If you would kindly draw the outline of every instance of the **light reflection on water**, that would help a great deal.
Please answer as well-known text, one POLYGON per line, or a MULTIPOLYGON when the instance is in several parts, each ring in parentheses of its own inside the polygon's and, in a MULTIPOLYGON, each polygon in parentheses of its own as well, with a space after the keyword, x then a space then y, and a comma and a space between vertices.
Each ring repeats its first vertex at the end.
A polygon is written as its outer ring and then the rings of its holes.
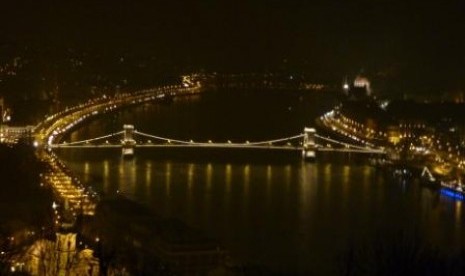
POLYGON ((109 161, 108 160, 104 160, 103 163, 103 189, 104 191, 108 191, 109 190, 110 174, 110 168, 109 161))
MULTIPOLYGON (((117 191, 144 204, 163 216, 179 218, 190 226, 197 227, 221 241, 234 257, 247 262, 256 263, 278 268, 313 269, 323 275, 330 273, 336 259, 350 243, 359 244, 399 229, 415 230, 427 240, 449 250, 462 242, 465 234, 463 204, 442 196, 413 182, 403 183, 372 167, 345 157, 324 158, 315 163, 307 163, 296 160, 285 162, 257 161, 226 161, 181 159, 159 158, 156 151, 136 152, 136 158, 128 160, 122 159, 119 151, 89 152, 68 149, 60 153, 63 159, 78 176, 106 196, 116 195, 117 191)), ((220 119, 226 117, 230 119, 227 129, 241 134, 235 140, 247 140, 243 133, 256 135, 257 139, 280 136, 282 132, 293 134, 301 129, 303 112, 294 115, 288 112, 287 103, 281 114, 275 108, 258 116, 256 121, 245 111, 236 118, 229 115, 237 108, 233 104, 224 116, 211 116, 213 103, 197 110, 194 104, 190 103, 166 107, 169 112, 158 106, 141 109, 110 120, 92 122, 89 127, 73 133, 69 139, 74 140, 101 135, 119 130, 123 123, 132 123, 134 119, 139 127, 149 133, 189 139, 192 132, 198 139, 203 134, 224 141, 231 138, 225 129, 216 130, 226 123, 220 119), (266 124, 263 130, 256 130, 259 124, 266 124), (201 118, 192 122, 192 113, 201 118), (275 124, 279 130, 268 132, 275 124), (275 120, 268 114, 276 114, 279 118, 275 120), (209 119, 219 121, 210 122, 202 124, 209 119), (286 129, 291 124, 292 129, 286 129)))
POLYGON ((463 223, 462 203, 436 197, 434 192, 422 188, 415 183, 410 183, 406 191, 401 182, 386 182, 386 178, 382 172, 364 164, 312 163, 298 162, 279 164, 213 163, 155 160, 139 157, 127 161, 118 157, 90 160, 66 159, 67 153, 62 153, 63 157, 78 176, 92 184, 105 195, 110 196, 119 192, 145 204, 161 215, 177 217, 192 226, 197 227, 218 238, 237 256, 269 265, 300 267, 311 260, 304 268, 323 269, 317 263, 327 262, 344 249, 350 241, 361 242, 370 237, 397 226, 402 229, 419 229, 431 241, 449 247, 461 241, 464 232, 463 223))

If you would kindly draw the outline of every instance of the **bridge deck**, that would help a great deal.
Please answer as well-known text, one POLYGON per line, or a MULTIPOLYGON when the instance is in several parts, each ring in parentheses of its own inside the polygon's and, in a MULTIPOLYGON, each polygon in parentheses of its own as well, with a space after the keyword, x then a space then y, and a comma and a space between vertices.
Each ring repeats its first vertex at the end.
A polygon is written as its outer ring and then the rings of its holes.
MULTIPOLYGON (((201 148, 224 149, 249 149, 272 150, 295 151, 301 151, 304 149, 299 146, 283 146, 267 145, 261 146, 253 145, 223 144, 136 144, 134 148, 201 148)), ((340 148, 334 148, 318 147, 313 150, 320 152, 337 152, 375 154, 385 154, 385 152, 381 150, 375 149, 362 149, 340 148)), ((92 144, 76 145, 57 144, 50 146, 53 148, 61 148, 59 149, 68 148, 84 149, 87 148, 120 148, 123 146, 119 144, 92 144)))
MULTIPOLYGON (((220 144, 192 144, 194 145, 186 144, 137 144, 133 147, 138 148, 205 148, 228 149, 259 149, 282 150, 299 151, 303 148, 292 146, 256 146, 252 145, 248 146, 242 145, 220 144)), ((53 148, 121 148, 123 145, 111 144, 104 144, 100 145, 96 144, 74 145, 58 144, 50 146, 53 148)))

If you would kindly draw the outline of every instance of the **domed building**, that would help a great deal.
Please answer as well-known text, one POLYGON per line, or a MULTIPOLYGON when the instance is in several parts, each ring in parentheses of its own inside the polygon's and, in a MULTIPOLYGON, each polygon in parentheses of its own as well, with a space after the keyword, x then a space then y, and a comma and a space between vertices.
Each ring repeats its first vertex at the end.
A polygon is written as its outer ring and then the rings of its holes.
POLYGON ((367 98, 371 97, 372 93, 371 89, 370 82, 368 78, 358 75, 353 82, 353 84, 350 88, 347 83, 344 86, 344 90, 347 96, 348 95, 351 99, 355 99, 358 100, 367 98))
POLYGON ((366 93, 366 96, 371 96, 371 91, 370 82, 368 79, 368 78, 358 75, 355 79, 353 84, 354 88, 364 88, 366 93))

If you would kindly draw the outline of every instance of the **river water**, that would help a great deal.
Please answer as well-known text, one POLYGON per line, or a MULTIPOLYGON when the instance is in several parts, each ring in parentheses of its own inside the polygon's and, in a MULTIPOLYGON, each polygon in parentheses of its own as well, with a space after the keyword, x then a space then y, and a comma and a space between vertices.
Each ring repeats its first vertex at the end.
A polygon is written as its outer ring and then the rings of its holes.
MULTIPOLYGON (((239 158, 232 152, 212 153, 178 152, 172 155, 152 149, 136 149, 135 159, 122 159, 120 149, 62 149, 60 155, 73 171, 86 183, 105 196, 121 193, 147 206, 162 216, 175 217, 219 240, 237 261, 261 266, 280 272, 314 272, 327 275, 336 272, 340 260, 350 245, 365 244, 400 230, 414 233, 432 245, 448 252, 463 246, 465 230, 462 203, 440 196, 436 192, 423 187, 416 182, 393 178, 390 173, 370 166, 359 156, 335 154, 321 158, 315 162, 303 162, 298 158, 286 158, 282 155, 253 152, 242 153, 239 158)), ((134 124, 139 131, 166 137, 199 141, 249 141, 285 137, 300 133, 304 126, 311 126, 318 115, 331 108, 336 101, 334 95, 322 93, 302 93, 267 91, 243 92, 224 91, 207 93, 201 96, 177 99, 171 104, 154 103, 127 109, 91 122, 74 131, 67 139, 73 141, 95 137, 122 130, 122 124, 134 124)))

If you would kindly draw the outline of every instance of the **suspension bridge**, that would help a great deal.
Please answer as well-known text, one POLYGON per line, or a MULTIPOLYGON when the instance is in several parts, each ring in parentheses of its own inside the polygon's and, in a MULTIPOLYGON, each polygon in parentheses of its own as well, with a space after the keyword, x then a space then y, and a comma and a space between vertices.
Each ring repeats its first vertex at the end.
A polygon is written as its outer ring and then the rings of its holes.
POLYGON ((56 217, 56 223, 61 224, 60 217, 65 217, 66 212, 76 219, 77 213, 93 216, 96 204, 96 195, 91 191, 85 190, 82 184, 68 170, 51 149, 66 148, 120 148, 123 156, 132 156, 136 153, 135 148, 191 148, 206 149, 210 148, 227 149, 260 149, 268 151, 285 151, 301 153, 303 159, 312 160, 316 158, 318 152, 336 152, 374 154, 385 154, 384 149, 374 147, 368 144, 364 145, 352 144, 316 134, 315 128, 304 128, 303 132, 284 137, 259 141, 234 142, 230 140, 223 142, 210 141, 204 142, 165 137, 136 130, 133 125, 124 125, 122 130, 97 137, 76 141, 66 142, 62 140, 63 136, 76 126, 101 115, 132 105, 161 100, 166 98, 198 94, 202 92, 202 85, 189 84, 180 86, 168 86, 145 90, 130 94, 123 94, 112 97, 97 98, 49 116, 30 131, 35 136, 34 145, 38 150, 38 155, 50 165, 51 170, 43 176, 43 184, 51 186, 62 206, 65 206, 63 213, 56 217))
POLYGON ((65 143, 65 142, 49 145, 50 148, 121 148, 123 156, 130 156, 135 153, 134 148, 208 148, 231 149, 260 149, 290 151, 301 151, 304 159, 314 159, 317 151, 328 152, 364 153, 371 154, 383 154, 386 152, 382 149, 352 144, 326 137, 317 134, 315 128, 304 128, 303 132, 291 136, 274 139, 258 141, 232 142, 230 139, 225 142, 214 142, 210 140, 206 142, 200 142, 192 140, 184 140, 164 137, 143 132, 136 130, 133 125, 124 125, 123 130, 97 137, 65 143))

